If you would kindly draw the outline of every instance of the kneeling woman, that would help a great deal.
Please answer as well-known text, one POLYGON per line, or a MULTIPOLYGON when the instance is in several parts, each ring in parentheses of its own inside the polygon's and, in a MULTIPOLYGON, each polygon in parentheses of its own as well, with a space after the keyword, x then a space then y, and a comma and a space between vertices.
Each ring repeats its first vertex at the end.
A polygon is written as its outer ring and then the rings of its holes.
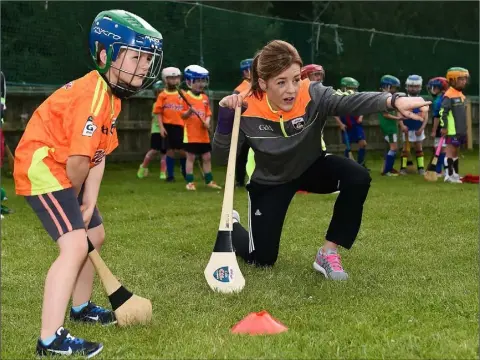
POLYGON ((322 134, 327 116, 362 115, 396 109, 408 118, 423 120, 422 114, 413 114, 411 110, 417 108, 427 111, 429 103, 418 97, 407 97, 403 94, 395 94, 375 92, 363 92, 347 95, 324 86, 319 82, 311 82, 307 79, 301 80, 302 61, 296 49, 286 41, 274 40, 257 53, 252 64, 252 82, 250 93, 229 95, 220 101, 218 123, 213 142, 213 156, 224 163, 228 157, 233 121, 233 108, 243 106, 240 130, 251 148, 247 168, 250 180, 247 186, 249 198, 249 232, 238 223, 234 223, 233 244, 237 254, 249 263, 259 266, 272 266, 276 262, 284 219, 293 196, 299 190, 320 194, 327 194, 340 190, 323 246, 319 249, 313 267, 332 280, 345 280, 349 277, 342 267, 337 249, 338 245, 348 249, 352 247, 360 227, 364 203, 369 190, 371 179, 366 169, 350 159, 326 153, 323 143, 322 134))

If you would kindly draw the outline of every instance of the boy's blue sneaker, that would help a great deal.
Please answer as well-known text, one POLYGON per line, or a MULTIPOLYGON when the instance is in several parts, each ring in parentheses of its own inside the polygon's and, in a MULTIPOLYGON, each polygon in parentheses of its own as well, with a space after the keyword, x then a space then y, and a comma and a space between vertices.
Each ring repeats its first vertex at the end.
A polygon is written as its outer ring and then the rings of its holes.
POLYGON ((89 301, 87 306, 82 309, 81 311, 77 312, 71 309, 70 314, 70 320, 75 321, 79 321, 93 323, 99 323, 103 325, 109 325, 116 324, 117 322, 115 315, 112 311, 99 306, 90 301, 89 301))
POLYGON ((76 355, 86 356, 87 358, 91 358, 101 352, 103 348, 103 344, 99 343, 90 342, 83 339, 73 337, 67 329, 60 327, 56 332, 56 338, 49 346, 45 346, 39 338, 37 345, 36 352, 38 356, 59 355, 67 356, 76 355))

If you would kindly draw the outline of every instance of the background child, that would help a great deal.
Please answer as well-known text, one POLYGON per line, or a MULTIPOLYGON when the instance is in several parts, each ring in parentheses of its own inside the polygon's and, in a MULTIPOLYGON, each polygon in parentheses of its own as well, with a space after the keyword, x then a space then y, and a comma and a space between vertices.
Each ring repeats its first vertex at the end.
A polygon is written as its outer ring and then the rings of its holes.
MULTIPOLYGON (((1 117, 0 130, 0 168, 3 167, 4 151, 5 147, 3 129, 2 131, 3 124, 3 120, 4 112, 6 108, 6 83, 4 74, 0 70, 0 86, 1 94, 0 113, 1 117)), ((6 192, 2 186, 0 189, 0 197, 1 209, 0 216, 2 220, 4 218, 4 214, 8 214, 13 213, 13 210, 4 205, 4 201, 7 200, 6 192)))
POLYGON ((211 170, 211 148, 209 132, 210 121, 212 113, 210 109, 208 96, 203 92, 209 81, 209 73, 207 69, 197 65, 190 65, 185 68, 184 75, 186 84, 190 90, 185 94, 188 104, 184 104, 184 110, 187 110, 181 115, 185 122, 184 129, 184 142, 183 146, 185 150, 187 158, 186 169, 186 189, 192 191, 196 190, 193 172, 193 166, 197 155, 201 156, 206 185, 211 188, 216 189, 222 189, 213 180, 213 176, 211 170))
POLYGON ((322 66, 320 65, 314 64, 310 64, 303 67, 302 66, 301 73, 301 78, 302 80, 307 78, 311 81, 317 81, 322 83, 325 79, 325 72, 322 66))
MULTIPOLYGON (((246 141, 239 139, 239 144, 241 144, 237 155, 235 176, 236 180, 236 187, 244 187, 245 185, 246 167, 248 156, 249 147, 246 141)), ((250 59, 245 59, 240 62, 240 70, 242 74, 243 81, 236 87, 233 93, 238 94, 246 91, 250 88, 251 74, 251 67, 253 59, 249 58, 250 59)))
MULTIPOLYGON (((398 172, 394 168, 395 159, 398 146, 398 141, 397 137, 398 131, 398 120, 404 119, 400 116, 396 115, 396 111, 387 111, 379 114, 380 127, 385 140, 388 144, 388 150, 385 159, 382 175, 389 176, 398 176, 398 172)), ((383 75, 380 81, 380 88, 382 92, 389 92, 392 94, 399 91, 400 85, 400 80, 394 76, 390 75, 383 75)))
MULTIPOLYGON (((427 84, 427 90, 431 95, 433 99, 431 107, 432 111, 432 119, 433 123, 431 135, 434 139, 434 144, 433 149, 434 153, 440 141, 441 136, 440 113, 441 106, 443 99, 445 93, 449 87, 447 79, 442 77, 436 77, 429 80, 427 84)), ((437 162, 436 169, 437 176, 442 176, 442 168, 444 167, 445 155, 445 151, 447 144, 444 142, 437 162)))
MULTIPOLYGON (((365 163, 366 148, 367 144, 364 130, 362 124, 363 116, 345 115, 347 116, 335 116, 335 119, 341 130, 343 143, 346 144, 347 138, 350 143, 358 143, 358 155, 357 162, 366 168, 365 163)), ((359 87, 359 82, 355 79, 351 77, 345 77, 341 79, 340 88, 342 92, 357 92, 359 87)), ((348 150, 346 147, 345 152, 345 156, 348 157, 348 150)))
MULTIPOLYGON (((424 156, 422 144, 425 138, 424 129, 428 120, 428 114, 425 114, 425 120, 421 122, 411 119, 406 119, 400 120, 400 124, 402 131, 403 142, 404 142, 401 162, 401 167, 400 174, 404 175, 408 174, 406 170, 409 153, 407 149, 406 141, 407 137, 409 142, 414 145, 416 153, 417 169, 419 175, 424 175, 425 172, 424 167, 424 156)), ((423 81, 421 76, 417 75, 410 75, 405 82, 408 97, 409 96, 415 97, 419 95, 421 90, 423 81)), ((413 113, 420 113, 419 109, 414 109, 413 113)))
MULTIPOLYGON (((148 176, 149 172, 148 166, 150 162, 155 156, 159 151, 161 155, 160 168, 160 179, 166 179, 166 150, 160 132, 160 127, 157 116, 154 114, 155 102, 152 107, 152 120, 150 142, 150 150, 146 154, 142 163, 139 167, 137 172, 137 176, 140 180, 148 176)), ((158 99, 158 97, 162 91, 164 86, 163 82, 160 80, 153 84, 152 88, 154 92, 156 99, 158 99)))
POLYGON ((465 96, 462 91, 467 85, 469 78, 469 70, 459 67, 453 67, 448 69, 446 77, 449 84, 450 88, 445 92, 440 112, 441 121, 440 123, 442 127, 441 134, 446 136, 446 154, 448 171, 444 179, 445 182, 456 183, 461 183, 459 172, 459 160, 458 158, 460 146, 465 144, 467 135, 466 112, 465 96))
POLYGON ((183 149, 183 142, 184 122, 181 116, 184 103, 178 92, 178 88, 181 78, 181 72, 178 68, 172 67, 168 67, 162 70, 162 78, 166 86, 164 90, 160 93, 154 106, 153 112, 158 121, 160 129, 160 134, 163 140, 164 147, 167 151, 166 158, 167 177, 166 180, 170 182, 175 180, 174 175, 175 155, 178 155, 180 162, 182 175, 185 179, 186 174, 185 171, 186 158, 183 149))

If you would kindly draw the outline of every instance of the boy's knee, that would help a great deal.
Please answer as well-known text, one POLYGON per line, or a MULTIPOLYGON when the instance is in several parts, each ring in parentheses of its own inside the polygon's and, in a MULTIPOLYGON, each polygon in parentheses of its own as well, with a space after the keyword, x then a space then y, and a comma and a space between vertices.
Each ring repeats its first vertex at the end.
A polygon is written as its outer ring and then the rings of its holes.
POLYGON ((57 242, 60 248, 60 255, 68 256, 72 261, 83 261, 87 257, 88 253, 88 244, 84 228, 66 233, 57 240, 57 242))
POLYGON ((105 229, 103 225, 104 224, 102 224, 94 228, 90 229, 89 229, 87 233, 91 242, 94 246, 97 249, 101 248, 105 240, 105 229))

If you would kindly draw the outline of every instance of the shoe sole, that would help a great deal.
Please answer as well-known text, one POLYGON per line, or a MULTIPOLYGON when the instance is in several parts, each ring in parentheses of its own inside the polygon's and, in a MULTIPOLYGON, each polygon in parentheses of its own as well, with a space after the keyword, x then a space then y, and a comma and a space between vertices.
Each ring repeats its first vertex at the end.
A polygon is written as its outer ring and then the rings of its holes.
POLYGON ((99 321, 91 321, 79 319, 76 319, 70 318, 70 321, 80 323, 95 324, 99 324, 103 327, 107 327, 110 326, 115 325, 119 322, 117 320, 107 323, 102 323, 99 321))
POLYGON ((87 359, 91 358, 95 356, 100 353, 103 349, 103 345, 100 345, 99 349, 98 349, 92 353, 91 353, 87 355, 87 359))
MULTIPOLYGON (((88 359, 93 357, 99 354, 103 349, 103 344, 100 344, 99 348, 93 352, 89 354, 82 355, 76 354, 78 353, 73 353, 67 356, 84 356, 88 359)), ((40 354, 37 350, 36 354, 36 358, 41 357, 39 358, 54 356, 60 354, 48 353, 48 352, 40 354)))

